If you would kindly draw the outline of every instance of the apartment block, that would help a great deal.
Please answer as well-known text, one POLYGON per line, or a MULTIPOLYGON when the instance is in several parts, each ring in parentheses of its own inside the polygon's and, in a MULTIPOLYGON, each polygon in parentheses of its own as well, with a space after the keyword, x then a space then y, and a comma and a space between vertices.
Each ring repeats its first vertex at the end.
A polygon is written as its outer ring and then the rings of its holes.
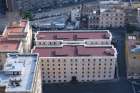
POLYGON ((114 79, 116 63, 117 61, 117 52, 115 48, 111 45, 112 36, 110 32, 107 30, 77 30, 75 31, 70 31, 72 32, 65 31, 41 32, 37 32, 35 41, 36 45, 32 51, 34 53, 38 53, 39 57, 40 65, 42 69, 42 79, 44 83, 58 83, 69 82, 75 80, 82 82, 101 80, 107 80, 114 79))

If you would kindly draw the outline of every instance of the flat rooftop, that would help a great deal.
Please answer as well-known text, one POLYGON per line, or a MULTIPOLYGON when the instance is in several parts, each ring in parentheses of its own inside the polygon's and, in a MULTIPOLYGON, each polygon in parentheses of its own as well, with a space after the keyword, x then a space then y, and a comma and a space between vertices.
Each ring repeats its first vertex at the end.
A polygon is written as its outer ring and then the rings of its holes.
POLYGON ((14 23, 8 26, 5 30, 5 31, 3 35, 7 37, 11 37, 9 38, 13 37, 15 38, 24 37, 26 33, 25 31, 24 33, 25 28, 27 24, 27 21, 26 20, 22 20, 18 23, 14 23))
POLYGON ((36 47, 33 51, 33 53, 39 53, 39 56, 42 57, 62 57, 66 56, 70 57, 85 56, 115 56, 115 49, 111 47, 92 47, 76 46, 65 46, 61 47, 54 47, 56 48, 48 47, 43 48, 45 47, 36 47))
POLYGON ((20 43, 20 41, 14 40, 9 40, 5 39, 5 41, 3 37, 3 41, 1 37, 0 39, 0 52, 10 52, 17 51, 19 47, 20 43))
POLYGON ((95 30, 91 31, 93 30, 90 31, 86 30, 88 31, 85 30, 83 31, 75 31, 71 32, 65 31, 61 31, 57 32, 59 31, 51 32, 38 32, 36 36, 36 39, 39 40, 78 40, 93 39, 110 39, 111 35, 107 30, 103 31, 105 30, 101 31, 103 30, 99 31, 98 30, 96 31, 97 30, 93 31, 95 30))
POLYGON ((0 72, 0 86, 6 86, 6 90, 5 90, 6 92, 19 93, 23 91, 30 91, 32 86, 34 75, 35 73, 35 69, 37 65, 38 60, 37 62, 38 57, 37 54, 16 54, 10 53, 12 54, 8 54, 8 57, 6 63, 5 62, 3 71, 0 72), (17 73, 18 72, 20 73, 17 73))

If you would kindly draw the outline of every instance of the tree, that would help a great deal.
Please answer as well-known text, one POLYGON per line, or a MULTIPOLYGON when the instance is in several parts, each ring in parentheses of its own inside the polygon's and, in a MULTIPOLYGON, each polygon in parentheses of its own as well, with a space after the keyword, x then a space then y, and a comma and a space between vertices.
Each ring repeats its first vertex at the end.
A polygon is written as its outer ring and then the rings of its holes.
POLYGON ((23 19, 27 19, 32 20, 32 13, 29 11, 25 11, 21 13, 21 15, 23 19))

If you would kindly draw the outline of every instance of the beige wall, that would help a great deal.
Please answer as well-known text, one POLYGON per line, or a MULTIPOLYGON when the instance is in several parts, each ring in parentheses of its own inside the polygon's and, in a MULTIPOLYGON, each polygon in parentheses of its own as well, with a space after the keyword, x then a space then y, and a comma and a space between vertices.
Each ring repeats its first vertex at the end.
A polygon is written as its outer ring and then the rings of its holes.
POLYGON ((107 80, 114 79, 115 70, 116 62, 117 61, 116 57, 111 57, 107 56, 109 57, 64 57, 56 58, 58 57, 50 58, 40 58, 40 60, 42 71, 42 81, 43 79, 45 83, 52 83, 67 82, 71 81, 72 77, 75 76, 76 76, 78 81, 80 82, 84 82, 96 80, 107 80))

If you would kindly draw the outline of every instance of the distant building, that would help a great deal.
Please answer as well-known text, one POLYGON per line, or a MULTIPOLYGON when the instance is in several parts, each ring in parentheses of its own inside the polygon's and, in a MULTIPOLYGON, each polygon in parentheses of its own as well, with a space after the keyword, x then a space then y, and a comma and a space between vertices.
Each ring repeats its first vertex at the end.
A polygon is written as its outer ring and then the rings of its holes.
POLYGON ((100 9, 100 13, 99 17, 100 15, 99 21, 100 19, 99 23, 99 27, 102 28, 112 27, 115 28, 120 27, 124 27, 125 23, 125 12, 123 10, 119 9, 100 9))
POLYGON ((139 33, 135 33, 133 34, 127 35, 126 40, 126 49, 125 47, 126 52, 125 50, 126 56, 126 60, 127 64, 126 62, 127 66, 127 78, 130 79, 140 79, 140 69, 139 71, 140 65, 140 34, 139 33))
POLYGON ((11 53, 10 55, 9 53, 6 61, 4 65, 4 67, 0 74, 0 81, 1 79, 0 86, 0 92, 3 93, 42 93, 42 88, 41 77, 41 73, 38 63, 39 65, 38 60, 38 55, 36 54, 23 54, 11 53))
POLYGON ((71 21, 74 22, 81 20, 80 19, 81 13, 79 12, 81 12, 79 8, 74 8, 76 9, 72 9, 71 12, 71 21))
POLYGON ((56 83, 69 82, 75 80, 76 80, 80 82, 84 82, 100 80, 107 80, 114 79, 116 63, 117 61, 117 52, 115 48, 111 45, 112 36, 110 32, 107 30, 78 30, 74 31, 74 30, 70 32, 66 31, 62 31, 44 32, 37 32, 35 40, 36 44, 36 45, 32 51, 33 53, 37 53, 39 54, 41 69, 42 67, 42 79, 44 83, 56 83))
POLYGON ((100 2, 100 3, 96 5, 92 4, 82 5, 81 8, 81 13, 80 28, 83 28, 81 27, 88 29, 86 28, 90 29, 103 28, 113 28, 124 27, 125 25, 126 17, 125 17, 126 15, 124 10, 124 6, 123 8, 122 4, 119 3, 119 1, 104 1, 100 2))

